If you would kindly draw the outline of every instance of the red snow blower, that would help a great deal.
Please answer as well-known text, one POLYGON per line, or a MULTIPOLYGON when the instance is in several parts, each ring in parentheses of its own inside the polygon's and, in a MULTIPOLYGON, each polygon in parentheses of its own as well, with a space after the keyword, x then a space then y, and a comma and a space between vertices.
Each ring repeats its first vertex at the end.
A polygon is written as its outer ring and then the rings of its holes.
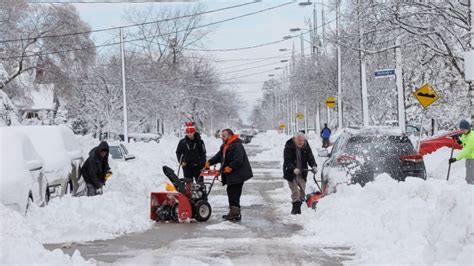
POLYGON ((312 193, 306 195, 306 203, 308 207, 309 208, 316 209, 317 204, 321 198, 327 195, 328 189, 328 184, 322 179, 321 179, 318 184, 318 180, 316 180, 316 173, 313 173, 313 179, 317 186, 319 190, 312 193))
POLYGON ((212 170, 208 169, 201 171, 200 176, 203 180, 207 177, 213 177, 212 182, 203 182, 193 183, 193 180, 181 179, 176 175, 172 169, 166 166, 163 166, 163 171, 172 183, 175 191, 159 192, 151 192, 150 213, 150 218, 155 221, 161 221, 184 222, 189 221, 194 218, 197 221, 202 222, 206 221, 211 217, 212 209, 208 201, 208 197, 216 180, 218 180, 220 173, 217 169, 212 170), (209 184, 209 190, 207 187, 209 184))

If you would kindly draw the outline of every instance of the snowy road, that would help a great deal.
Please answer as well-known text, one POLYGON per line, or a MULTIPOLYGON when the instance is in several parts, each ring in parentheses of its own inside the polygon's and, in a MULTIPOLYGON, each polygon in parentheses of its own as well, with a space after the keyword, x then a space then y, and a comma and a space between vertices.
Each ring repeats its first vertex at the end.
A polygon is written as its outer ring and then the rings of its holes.
POLYGON ((48 249, 62 248, 64 252, 72 254, 77 248, 85 259, 92 258, 99 262, 119 264, 153 264, 180 265, 184 263, 193 265, 208 264, 216 265, 229 264, 239 265, 252 264, 302 265, 310 264, 339 265, 344 261, 350 259, 353 255, 349 249, 344 247, 334 248, 299 243, 290 238, 303 227, 280 218, 283 214, 278 209, 283 202, 274 200, 275 189, 281 189, 284 185, 279 167, 280 161, 264 161, 252 160, 252 156, 261 151, 260 147, 253 145, 246 146, 254 172, 254 178, 245 185, 241 203, 243 220, 239 223, 222 222, 221 216, 227 212, 227 201, 224 188, 218 184, 210 199, 213 209, 212 218, 206 223, 172 224, 157 224, 151 229, 144 232, 125 235, 115 239, 82 243, 73 243, 45 245, 48 249))

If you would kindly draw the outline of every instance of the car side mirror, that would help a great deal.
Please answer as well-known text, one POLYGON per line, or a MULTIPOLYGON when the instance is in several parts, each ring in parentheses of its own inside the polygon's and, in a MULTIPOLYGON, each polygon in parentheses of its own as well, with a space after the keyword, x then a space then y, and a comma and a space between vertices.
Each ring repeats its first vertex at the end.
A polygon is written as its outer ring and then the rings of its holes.
POLYGON ((326 158, 329 157, 329 153, 327 149, 322 149, 318 150, 318 156, 321 157, 325 158, 326 156, 326 158))
POLYGON ((30 171, 37 171, 42 169, 43 167, 42 162, 39 160, 31 160, 26 163, 29 170, 30 171))
POLYGON ((132 154, 127 154, 126 153, 125 158, 126 161, 131 160, 137 158, 132 154))

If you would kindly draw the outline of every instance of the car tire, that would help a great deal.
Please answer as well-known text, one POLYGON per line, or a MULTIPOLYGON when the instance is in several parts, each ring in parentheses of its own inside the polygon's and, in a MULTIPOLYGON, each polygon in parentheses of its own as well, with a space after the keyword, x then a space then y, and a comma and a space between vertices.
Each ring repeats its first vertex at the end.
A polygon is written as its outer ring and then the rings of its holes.
POLYGON ((33 198, 31 190, 30 192, 29 190, 27 202, 25 210, 25 215, 27 215, 28 211, 31 207, 33 203, 33 198))

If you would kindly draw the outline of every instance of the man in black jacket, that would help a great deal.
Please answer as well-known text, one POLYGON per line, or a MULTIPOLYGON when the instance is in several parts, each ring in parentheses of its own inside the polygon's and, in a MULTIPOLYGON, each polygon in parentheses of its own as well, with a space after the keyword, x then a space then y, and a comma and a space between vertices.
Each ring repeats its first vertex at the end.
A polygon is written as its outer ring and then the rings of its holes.
POLYGON ((283 173, 284 177, 288 182, 291 191, 292 207, 291 214, 301 214, 301 207, 302 203, 305 199, 305 189, 308 171, 308 165, 310 166, 313 173, 317 173, 317 165, 310 146, 303 133, 297 133, 294 137, 288 140, 285 145, 284 152, 284 156, 283 173))
POLYGON ((193 179, 197 182, 203 182, 200 176, 200 173, 205 164, 206 160, 206 151, 204 143, 199 135, 196 131, 194 125, 186 126, 186 135, 179 143, 176 152, 177 158, 181 165, 183 169, 183 174, 185 179, 192 181, 193 179))
POLYGON ((111 173, 108 161, 109 147, 106 141, 102 141, 98 146, 94 148, 89 152, 89 156, 82 166, 81 173, 87 185, 87 196, 93 196, 97 195, 102 194, 102 188, 105 183, 107 174, 111 173))
POLYGON ((227 185, 227 191, 229 206, 229 213, 223 216, 224 219, 231 221, 241 221, 241 216, 240 199, 242 192, 244 182, 253 177, 252 170, 245 150, 243 146, 242 141, 236 133, 235 135, 231 129, 223 129, 221 135, 223 142, 218 153, 206 162, 206 169, 213 165, 221 162, 221 174, 223 185, 227 185))

